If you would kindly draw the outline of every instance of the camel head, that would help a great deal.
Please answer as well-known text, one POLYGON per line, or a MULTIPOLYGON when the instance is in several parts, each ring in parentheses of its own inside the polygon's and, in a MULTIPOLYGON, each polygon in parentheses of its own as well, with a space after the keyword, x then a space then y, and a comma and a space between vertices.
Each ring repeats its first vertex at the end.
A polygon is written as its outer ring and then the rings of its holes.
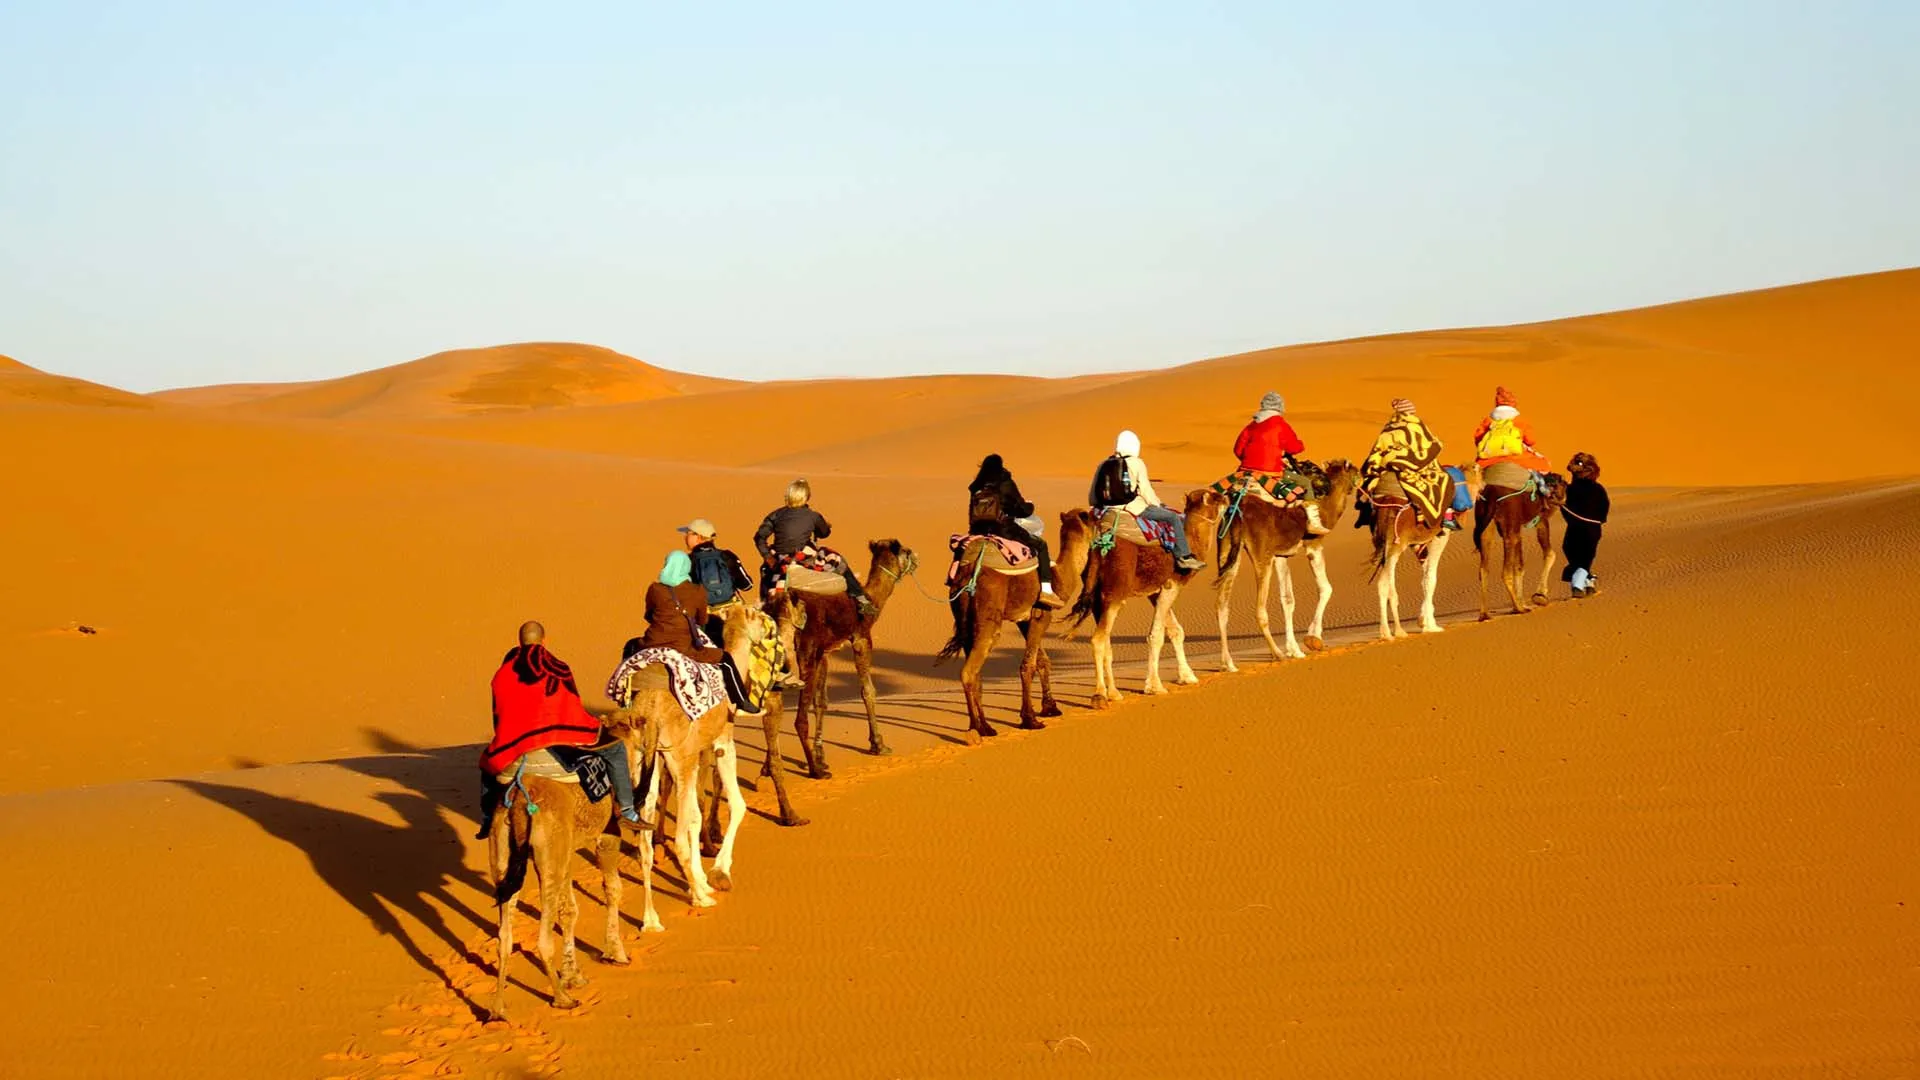
POLYGON ((1069 609, 1076 604, 1084 587, 1085 575, 1090 562, 1092 540, 1098 531, 1098 523, 1091 511, 1085 507, 1063 511, 1060 515, 1061 529, 1053 560, 1056 592, 1061 600, 1069 609))
POLYGON ((1544 503, 1545 512, 1550 514, 1557 511, 1565 504, 1567 496, 1567 480, 1558 473, 1548 472, 1544 479, 1544 489, 1541 496, 1544 503))
POLYGON ((731 604, 724 618, 722 633, 723 643, 731 652, 736 646, 749 648, 761 642, 767 636, 767 629, 759 608, 743 603, 731 604))
POLYGON ((1460 467, 1465 478, 1465 483, 1471 499, 1477 503, 1484 485, 1484 478, 1482 468, 1477 462, 1466 462, 1460 467))
POLYGON ((1569 472, 1574 478, 1597 481, 1600 475, 1600 464, 1594 456, 1583 451, 1575 453, 1568 466, 1569 472))
POLYGON ((869 546, 873 571, 884 571, 895 583, 900 578, 914 572, 918 566, 917 555, 897 539, 871 540, 869 546))
POLYGON ((1342 518, 1352 506, 1361 477, 1359 468, 1348 459, 1338 458, 1328 462, 1324 469, 1328 482, 1328 494, 1319 500, 1322 520, 1330 526, 1342 518))
POLYGON ((1218 546, 1218 527, 1226 501, 1224 497, 1207 488, 1192 489, 1187 493, 1184 506, 1185 524, 1189 545, 1194 555, 1206 563, 1215 562, 1218 546))

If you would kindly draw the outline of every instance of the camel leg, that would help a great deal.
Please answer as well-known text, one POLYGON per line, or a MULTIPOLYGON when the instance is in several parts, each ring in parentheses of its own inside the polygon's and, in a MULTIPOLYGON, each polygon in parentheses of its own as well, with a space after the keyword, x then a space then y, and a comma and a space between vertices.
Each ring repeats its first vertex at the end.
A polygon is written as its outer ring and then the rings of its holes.
POLYGON ((1234 673, 1239 670, 1231 652, 1229 636, 1232 591, 1240 571, 1240 560, 1236 562, 1219 575, 1216 585, 1216 602, 1219 634, 1221 670, 1234 673))
POLYGON ((1434 597, 1441 558, 1448 542, 1448 532, 1443 529, 1428 546, 1423 563, 1423 597, 1421 609, 1421 629, 1423 633, 1440 633, 1443 629, 1435 618, 1434 597))
POLYGON ((1022 692, 1021 727, 1031 730, 1045 728, 1045 724, 1040 721, 1032 703, 1032 689, 1035 678, 1041 673, 1044 649, 1044 624, 1037 624, 1032 619, 1016 624, 1021 634, 1024 648, 1020 669, 1022 692), (1035 630, 1036 624, 1042 627, 1040 633, 1035 630))
POLYGON ((877 724, 877 697, 871 676, 873 645, 871 638, 862 633, 854 635, 851 644, 858 681, 869 727, 870 753, 877 755, 888 755, 893 752, 883 739, 877 724))
POLYGON ((1537 606, 1544 606, 1550 602, 1549 592, 1552 572, 1557 560, 1557 554, 1553 548, 1551 520, 1543 513, 1541 522, 1535 531, 1541 549, 1543 564, 1539 585, 1532 598, 1532 602, 1537 606))
MULTIPOLYGON (((978 742, 980 738, 994 736, 999 734, 986 719, 982 697, 982 671, 987 661, 994 635, 987 629, 984 618, 978 618, 975 623, 973 640, 969 643, 961 669, 960 678, 968 720, 968 742, 978 742)), ((1030 675, 1024 663, 1022 664, 1023 720, 1031 715, 1030 690, 1030 675)))
POLYGON ((1147 636, 1147 666, 1143 692, 1150 695, 1164 694, 1168 692, 1159 674, 1160 664, 1167 633, 1167 626, 1165 617, 1167 589, 1149 598, 1153 606, 1151 621, 1147 636))
MULTIPOLYGON (((641 880, 644 903, 642 933, 659 933, 665 930, 656 910, 652 882, 655 858, 656 832, 650 829, 642 831, 638 859, 642 874, 641 880)), ((642 817, 658 823, 661 806, 660 794, 661 774, 666 767, 664 754, 656 754, 654 765, 649 771, 649 782, 642 809, 642 817)))
POLYGON ((1400 625, 1397 589, 1397 565, 1403 549, 1389 548, 1377 579, 1379 595, 1381 639, 1387 641, 1406 636, 1400 625))
POLYGON ((1168 639, 1172 645, 1176 662, 1176 684, 1181 685, 1195 685, 1200 681, 1189 663, 1184 647, 1186 636, 1183 623, 1179 619, 1175 610, 1175 603, 1178 593, 1178 589, 1171 589, 1162 597, 1165 607, 1168 639))
POLYGON ((1293 584, 1290 559, 1276 559, 1270 561, 1270 570, 1278 579, 1281 610, 1284 626, 1284 655, 1291 658, 1304 658, 1306 654, 1296 638, 1295 629, 1296 595, 1293 584))
POLYGON ((1046 648, 1045 639, 1052 617, 1043 611, 1036 614, 1029 629, 1022 631, 1030 636, 1029 645, 1036 658, 1042 694, 1040 717, 1056 717, 1063 714, 1053 694, 1051 684, 1051 660, 1046 648))
POLYGON ((784 782, 784 770, 779 747, 779 720, 783 710, 783 702, 778 692, 769 694, 763 706, 762 719, 767 756, 761 775, 772 779, 780 811, 780 825, 794 827, 808 824, 807 820, 799 817, 792 807, 784 782))
POLYGON ((1109 607, 1100 619, 1091 635, 1090 642, 1093 654, 1096 685, 1092 704, 1096 709, 1120 698, 1113 674, 1111 636, 1119 611, 1118 604, 1109 607))
POLYGON ((826 779, 832 776, 826 765, 821 738, 824 728, 824 715, 820 710, 820 699, 817 683, 823 683, 826 676, 824 658, 802 669, 803 684, 797 696, 796 731, 807 766, 809 776, 814 779, 826 779))
POLYGON ((605 895, 606 918, 601 958, 604 963, 622 966, 630 963, 621 935, 621 915, 623 903, 623 879, 619 869, 621 854, 621 840, 617 834, 606 834, 598 838, 596 848, 596 862, 602 878, 605 895))
POLYGON ((702 797, 708 799, 703 805, 702 821, 703 825, 700 838, 702 856, 711 858, 718 853, 722 828, 719 809, 722 796, 721 785, 716 769, 714 751, 710 748, 700 754, 698 778, 700 782, 702 797))
MULTIPOLYGON (((568 991, 568 974, 561 965, 558 944, 555 940, 555 923, 561 919, 572 889, 571 877, 568 871, 572 855, 571 835, 555 835, 556 828, 562 833, 571 831, 550 823, 548 817, 536 816, 531 825, 530 834, 535 872, 540 885, 540 917, 537 939, 538 954, 552 986, 552 1003, 556 1008, 569 1009, 578 1004, 568 991)), ((566 812, 556 807, 550 814, 555 818, 566 812)))
POLYGON ((522 848, 516 848, 511 838, 512 801, 508 799, 497 811, 490 837, 490 866, 494 880, 498 919, 498 960, 496 986, 488 1011, 491 1019, 506 1019, 505 1000, 509 965, 514 946, 514 924, 519 890, 527 870, 528 852, 522 848))
POLYGON ((715 889, 722 891, 732 890, 730 873, 737 834, 746 813, 746 802, 740 790, 738 779, 738 749, 730 729, 716 739, 713 748, 715 766, 718 782, 725 794, 729 815, 719 850, 708 878, 715 889))
POLYGON ((814 752, 824 769, 825 766, 824 732, 826 719, 830 708, 829 695, 830 666, 827 656, 823 654, 816 667, 817 681, 810 683, 809 688, 814 698, 814 752))
POLYGON ((1306 553, 1310 567, 1315 575, 1317 590, 1316 610, 1308 631, 1306 645, 1308 649, 1317 651, 1324 648, 1324 619, 1333 591, 1326 567, 1326 558, 1323 547, 1317 543, 1308 546, 1306 553))
POLYGON ((1526 603, 1522 595, 1524 568, 1524 537, 1518 528, 1511 536, 1502 534, 1503 557, 1502 578, 1517 613, 1525 613, 1531 610, 1531 605, 1526 603))
POLYGON ((688 760, 669 754, 678 805, 674 847, 687 881, 690 903, 696 907, 713 907, 715 903, 698 848, 698 838, 701 825, 700 801, 697 786, 697 759, 688 760))

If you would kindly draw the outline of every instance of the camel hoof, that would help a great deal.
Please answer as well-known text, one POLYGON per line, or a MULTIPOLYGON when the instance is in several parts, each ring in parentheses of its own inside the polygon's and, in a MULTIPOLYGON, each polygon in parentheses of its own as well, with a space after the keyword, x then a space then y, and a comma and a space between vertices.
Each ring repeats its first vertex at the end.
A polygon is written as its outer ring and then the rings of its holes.
POLYGON ((496 994, 487 1007, 487 1020, 504 1022, 508 1020, 508 1015, 506 1007, 504 994, 496 994))
POLYGON ((1039 715, 1042 717, 1058 717, 1063 715, 1063 711, 1055 701, 1049 699, 1043 702, 1039 715))
POLYGON ((784 827, 799 827, 810 824, 810 820, 795 814, 788 814, 779 819, 779 823, 784 827))
POLYGON ((620 967, 631 966, 631 960, 623 948, 616 950, 604 950, 600 959, 602 963, 611 966, 620 967))
POLYGON ((1224 663, 1221 670, 1226 673, 1238 673, 1240 669, 1238 668, 1237 664, 1230 660, 1224 663))
POLYGON ((979 745, 983 740, 980 732, 976 729, 970 727, 964 731, 962 737, 966 745, 971 746, 979 745))
POLYGON ((1542 593, 1537 593, 1532 596, 1531 601, 1534 606, 1545 606, 1550 603, 1550 598, 1546 595, 1542 593))
POLYGON ((999 730, 989 723, 982 721, 978 729, 978 733, 984 738, 988 738, 997 737, 999 730))
POLYGON ((649 914, 643 921, 641 929, 642 933, 664 933, 665 929, 663 924, 655 914, 649 914))
POLYGON ((1444 627, 1436 623, 1422 627, 1422 634, 1435 634, 1443 632, 1444 627))
POLYGON ((1037 718, 1027 718, 1021 725, 1024 730, 1042 730, 1048 726, 1037 718))
POLYGON ((566 989, 573 989, 588 985, 588 979, 576 969, 565 977, 563 984, 566 989))
POLYGON ((693 897, 691 902, 693 907, 700 908, 711 908, 717 906, 717 901, 711 894, 704 894, 693 897))
POLYGON ((1169 692, 1164 684, 1156 683, 1143 686, 1142 694, 1156 696, 1165 695, 1169 692))
POLYGON ((869 753, 875 756, 886 756, 891 755, 893 751, 890 746, 881 741, 870 742, 869 753))
POLYGON ((710 870, 708 876, 709 884, 715 891, 731 891, 733 887, 729 872, 720 870, 710 870))
POLYGON ((1179 676, 1176 680, 1176 685, 1188 686, 1197 685, 1200 681, 1199 677, 1190 671, 1179 676))
POLYGON ((1312 652, 1324 651, 1326 646, 1322 638, 1315 636, 1309 636, 1304 639, 1304 644, 1306 649, 1312 652))
POLYGON ((823 765, 811 768, 808 775, 810 779, 820 780, 831 779, 833 773, 823 765))
POLYGON ((1089 704, 1089 708, 1096 711, 1101 711, 1107 709, 1110 704, 1110 700, 1102 694, 1097 693, 1091 697, 1089 704))
POLYGON ((564 1010, 572 1010, 579 1007, 579 1001, 563 990, 555 994, 552 1004, 555 1009, 564 1010))
POLYGON ((1492 617, 1490 613, 1484 612, 1478 616, 1478 621, 1481 622, 1491 621, 1492 617))
POLYGON ((1396 629, 1393 635, 1393 639, 1404 639, 1409 637, 1409 633, 1403 629, 1396 629))

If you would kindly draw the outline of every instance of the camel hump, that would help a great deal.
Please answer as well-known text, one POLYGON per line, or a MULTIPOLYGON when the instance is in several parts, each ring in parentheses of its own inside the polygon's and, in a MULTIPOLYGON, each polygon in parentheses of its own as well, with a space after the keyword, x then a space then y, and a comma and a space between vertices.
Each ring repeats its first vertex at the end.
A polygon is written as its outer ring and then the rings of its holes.
POLYGON ((1488 488, 1498 488, 1508 491, 1523 491, 1538 483, 1535 473, 1520 464, 1513 462, 1497 462, 1488 464, 1483 467, 1483 485, 1488 488))

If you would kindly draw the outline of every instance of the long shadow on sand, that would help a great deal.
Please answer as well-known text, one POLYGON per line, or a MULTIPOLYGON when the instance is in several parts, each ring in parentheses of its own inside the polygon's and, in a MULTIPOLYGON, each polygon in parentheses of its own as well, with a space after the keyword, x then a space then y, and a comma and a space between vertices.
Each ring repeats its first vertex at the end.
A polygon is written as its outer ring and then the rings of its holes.
POLYGON ((404 823, 398 827, 360 815, 257 790, 197 780, 173 780, 174 784, 249 817, 269 834, 305 852, 316 874, 374 925, 379 932, 395 939, 421 967, 447 983, 471 1007, 478 1007, 451 983, 448 971, 409 935, 399 919, 402 914, 415 918, 456 953, 465 950, 461 939, 445 921, 437 904, 484 929, 491 927, 455 895, 450 885, 466 886, 488 896, 492 889, 462 863, 463 840, 441 815, 441 803, 411 790, 382 792, 373 797, 397 814, 404 823))

